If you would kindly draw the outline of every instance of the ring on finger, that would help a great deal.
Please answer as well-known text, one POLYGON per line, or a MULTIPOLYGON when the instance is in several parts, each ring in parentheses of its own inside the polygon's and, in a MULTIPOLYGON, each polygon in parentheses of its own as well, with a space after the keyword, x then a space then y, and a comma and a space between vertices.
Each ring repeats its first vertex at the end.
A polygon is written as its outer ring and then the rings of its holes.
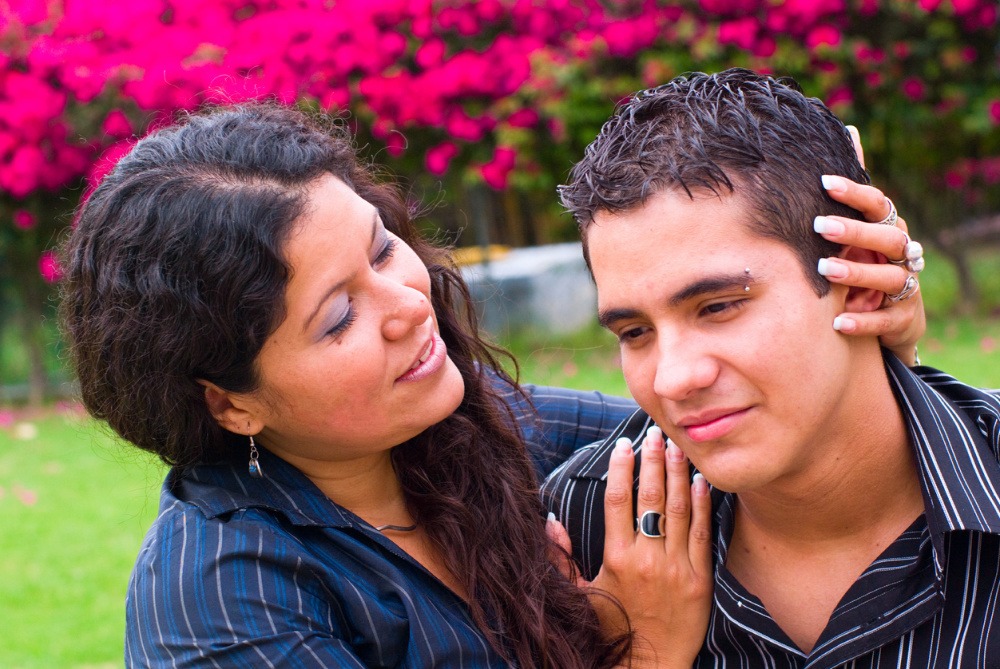
POLYGON ((887 260, 891 264, 904 267, 912 274, 917 274, 923 270, 925 266, 925 261, 923 257, 923 250, 922 246, 919 242, 913 241, 904 233, 905 240, 904 247, 904 258, 897 260, 887 260))
POLYGON ((666 535, 665 530, 666 518, 660 513, 653 511, 646 511, 637 519, 638 531, 646 537, 655 538, 661 538, 666 535))
POLYGON ((891 200, 887 196, 885 199, 890 208, 888 214, 881 220, 876 222, 876 224, 894 226, 897 224, 898 216, 896 208, 891 200))
POLYGON ((892 295, 887 295, 887 299, 891 302, 894 303, 908 299, 915 293, 918 287, 918 281, 915 274, 909 274, 901 291, 892 295))

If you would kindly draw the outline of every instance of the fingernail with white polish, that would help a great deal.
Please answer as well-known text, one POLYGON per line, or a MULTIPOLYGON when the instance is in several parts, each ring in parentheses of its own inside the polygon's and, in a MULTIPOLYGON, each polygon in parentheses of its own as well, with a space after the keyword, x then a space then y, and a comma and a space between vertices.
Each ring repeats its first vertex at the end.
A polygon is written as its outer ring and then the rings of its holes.
POLYGON ((842 316, 836 316, 833 322, 833 329, 837 331, 845 332, 845 333, 853 331, 856 326, 856 322, 850 318, 842 316))
POLYGON ((655 436, 662 437, 662 430, 658 426, 654 425, 647 429, 647 436, 655 436))
POLYGON ((823 216, 817 216, 814 220, 814 231, 821 234, 825 234, 831 236, 839 236, 845 233, 845 225, 839 221, 823 216))
POLYGON ((835 259, 827 258, 822 258, 818 261, 817 270, 820 275, 829 278, 842 279, 848 276, 848 268, 835 259))
POLYGON ((623 437, 616 440, 616 447, 615 449, 619 454, 632 453, 633 443, 627 438, 623 437))
POLYGON ((556 522, 556 517, 554 513, 553 512, 549 512, 547 516, 547 522, 552 523, 556 522))
POLYGON ((667 456, 671 461, 678 462, 684 460, 684 455, 681 450, 674 442, 670 441, 667 446, 667 456))
POLYGON ((833 175, 822 175, 821 179, 823 186, 827 191, 834 192, 845 192, 847 189, 847 185, 846 180, 841 177, 833 175))
POLYGON ((693 487, 695 492, 701 494, 707 494, 708 490, 708 484, 704 477, 700 472, 696 472, 693 477, 692 481, 693 487))

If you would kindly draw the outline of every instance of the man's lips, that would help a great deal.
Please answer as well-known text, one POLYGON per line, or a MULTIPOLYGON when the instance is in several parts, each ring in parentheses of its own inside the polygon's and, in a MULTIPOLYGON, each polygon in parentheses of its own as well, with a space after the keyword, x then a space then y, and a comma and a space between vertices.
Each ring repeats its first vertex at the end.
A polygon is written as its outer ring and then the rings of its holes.
POLYGON ((744 408, 738 408, 716 409, 684 417, 675 423, 683 429, 687 437, 696 443, 720 438, 733 429, 750 411, 749 407, 744 408))

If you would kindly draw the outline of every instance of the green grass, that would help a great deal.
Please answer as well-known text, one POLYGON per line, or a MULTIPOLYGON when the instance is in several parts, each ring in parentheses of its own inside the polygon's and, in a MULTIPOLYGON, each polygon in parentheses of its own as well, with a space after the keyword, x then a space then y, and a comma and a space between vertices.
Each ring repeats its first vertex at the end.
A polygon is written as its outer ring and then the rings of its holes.
MULTIPOLYGON (((122 664, 125 595, 128 577, 144 532, 154 517, 163 468, 136 449, 119 444, 95 424, 66 411, 53 411, 36 418, 15 414, 15 425, 0 428, 0 621, 0 667, 17 669, 114 667, 122 664), (34 426, 38 435, 18 434, 26 423, 34 426)), ((541 336, 524 336, 507 343, 521 361, 523 380, 627 395, 617 360, 617 345, 609 334, 596 329, 546 342, 541 336)), ((975 385, 1000 388, 1000 320, 967 320, 932 322, 920 352, 925 363, 940 367, 975 385)))
POLYGON ((156 513, 156 500, 163 469, 134 449, 125 449, 95 428, 94 423, 69 414, 55 414, 31 421, 20 415, 14 425, 0 430, 0 553, 0 615, 4 629, 0 636, 0 666, 8 668, 97 667, 122 666, 125 593, 128 577, 143 535, 156 513), (28 438, 33 425, 38 435, 28 438))

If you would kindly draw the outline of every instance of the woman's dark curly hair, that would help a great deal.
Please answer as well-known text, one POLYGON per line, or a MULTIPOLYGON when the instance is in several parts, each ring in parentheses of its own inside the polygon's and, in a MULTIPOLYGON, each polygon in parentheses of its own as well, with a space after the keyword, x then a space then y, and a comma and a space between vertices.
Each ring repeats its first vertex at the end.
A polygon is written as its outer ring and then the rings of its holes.
POLYGON ((371 169, 359 162, 351 138, 341 127, 280 106, 252 105, 199 113, 143 138, 90 195, 64 248, 63 323, 86 408, 127 440, 179 468, 226 460, 246 450, 246 439, 223 430, 209 412, 201 379, 233 392, 248 393, 259 387, 256 359, 267 337, 284 320, 283 295, 290 272, 283 254, 284 240, 306 204, 306 188, 325 173, 335 175, 378 209, 386 227, 413 248, 429 270, 440 333, 465 382, 466 396, 453 415, 393 450, 392 457, 411 511, 439 548, 449 569, 471 595, 472 616, 497 650, 518 666, 587 667, 613 665, 628 653, 628 636, 603 642, 597 619, 585 596, 551 566, 534 471, 507 405, 500 401, 487 375, 493 373, 513 385, 495 360, 495 350, 479 338, 467 288, 445 253, 419 238, 396 187, 377 181, 371 169))

